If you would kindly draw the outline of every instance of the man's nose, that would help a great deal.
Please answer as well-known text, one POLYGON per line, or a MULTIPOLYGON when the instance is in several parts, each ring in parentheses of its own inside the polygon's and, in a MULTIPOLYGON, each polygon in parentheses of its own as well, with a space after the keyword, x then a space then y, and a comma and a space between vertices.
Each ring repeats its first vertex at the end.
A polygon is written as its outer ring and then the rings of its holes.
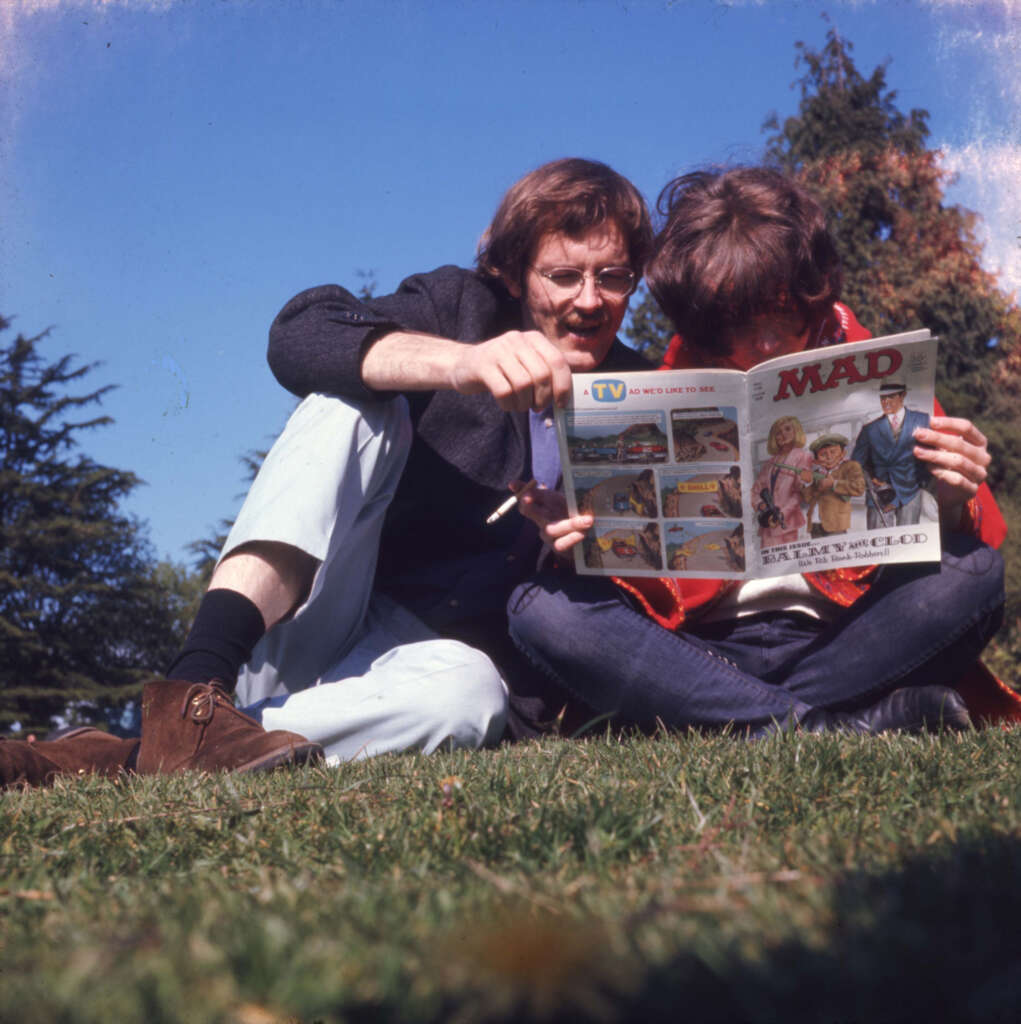
POLYGON ((755 347, 758 352, 765 354, 771 354, 779 348, 782 340, 782 334, 775 329, 767 326, 759 329, 756 335, 755 342, 755 347))
POLYGON ((597 309, 603 305, 603 297, 593 276, 585 275, 580 290, 574 300, 574 307, 585 310, 597 309))

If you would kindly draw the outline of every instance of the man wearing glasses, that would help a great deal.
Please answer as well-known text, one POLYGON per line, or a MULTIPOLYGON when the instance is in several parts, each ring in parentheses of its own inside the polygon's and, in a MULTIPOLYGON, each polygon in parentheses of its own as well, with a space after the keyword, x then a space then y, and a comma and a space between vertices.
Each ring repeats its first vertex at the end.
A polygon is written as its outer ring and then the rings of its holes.
POLYGON ((638 190, 604 164, 569 158, 539 167, 509 189, 484 237, 475 271, 449 266, 407 279, 394 295, 361 300, 337 285, 312 288, 289 301, 271 327, 269 360, 280 382, 304 399, 266 459, 238 516, 184 649, 167 675, 145 688, 140 772, 188 767, 249 769, 310 756, 300 737, 339 760, 392 750, 481 745, 499 739, 508 717, 504 677, 518 670, 507 634, 506 601, 513 588, 535 571, 541 543, 535 524, 514 512, 487 526, 487 515, 504 500, 509 483, 533 479, 552 489, 560 471, 551 407, 567 399, 572 371, 649 369, 647 362, 615 339, 652 241, 648 213, 638 190), (232 712, 229 695, 236 676, 238 700, 270 733, 232 712))

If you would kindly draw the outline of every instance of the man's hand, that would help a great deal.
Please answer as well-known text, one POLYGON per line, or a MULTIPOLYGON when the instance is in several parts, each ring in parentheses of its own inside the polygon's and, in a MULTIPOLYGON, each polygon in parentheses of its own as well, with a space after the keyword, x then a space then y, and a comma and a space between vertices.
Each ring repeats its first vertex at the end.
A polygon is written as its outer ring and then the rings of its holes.
POLYGON ((420 391, 450 389, 463 394, 491 393, 505 411, 544 410, 552 404, 564 405, 570 397, 571 371, 564 354, 538 331, 510 331, 484 342, 472 344, 411 332, 395 331, 381 337, 369 347, 362 359, 361 372, 363 384, 375 391, 420 391))
POLYGON ((523 492, 525 485, 522 481, 513 481, 509 486, 513 493, 521 494, 518 505, 520 512, 538 525, 543 542, 559 554, 566 554, 581 540, 594 523, 593 515, 568 516, 566 498, 562 492, 549 490, 543 487, 535 487, 523 492))
POLYGON ((564 355, 538 331, 510 331, 488 341, 477 344, 461 346, 462 351, 451 371, 450 387, 462 394, 474 394, 489 391, 504 411, 543 410, 554 404, 562 406, 570 396, 571 372, 564 355))
POLYGON ((912 436, 918 443, 914 448, 914 455, 928 465, 932 474, 938 481, 937 500, 942 512, 956 511, 976 494, 980 485, 986 480, 991 458, 987 449, 987 438, 967 419, 932 415, 928 428, 917 428, 912 436))

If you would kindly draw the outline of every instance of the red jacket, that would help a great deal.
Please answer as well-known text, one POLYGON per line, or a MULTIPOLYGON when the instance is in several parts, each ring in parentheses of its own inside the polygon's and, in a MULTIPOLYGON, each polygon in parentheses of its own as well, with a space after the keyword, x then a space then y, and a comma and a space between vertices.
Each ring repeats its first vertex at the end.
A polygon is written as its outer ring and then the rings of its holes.
MULTIPOLYGON (((639 577, 635 578, 614 578, 616 583, 635 597, 653 620, 671 631, 680 630, 687 614, 717 599, 728 583, 722 580, 639 577)), ((980 661, 956 685, 975 721, 1006 722, 1021 721, 1021 696, 993 676, 980 661)), ((868 590, 876 565, 805 573, 804 578, 824 596, 843 607, 848 607, 868 590)), ((987 485, 983 484, 966 506, 958 529, 977 537, 993 548, 999 547, 1006 535, 1006 524, 987 485)), ((835 302, 833 310, 811 343, 812 347, 864 340, 872 337, 845 305, 835 302)), ((680 335, 674 335, 669 344, 661 369, 689 369, 692 365, 680 335)), ((943 410, 936 401, 935 414, 943 416, 943 410)))

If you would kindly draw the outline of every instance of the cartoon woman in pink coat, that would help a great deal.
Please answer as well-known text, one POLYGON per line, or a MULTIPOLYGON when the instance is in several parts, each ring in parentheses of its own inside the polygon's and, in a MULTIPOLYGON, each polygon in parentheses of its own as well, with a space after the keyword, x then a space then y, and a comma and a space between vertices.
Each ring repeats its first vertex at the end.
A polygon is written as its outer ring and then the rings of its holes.
POLYGON ((801 487, 812 482, 812 454, 805 449, 806 436, 800 421, 795 416, 782 416, 771 425, 767 440, 767 449, 771 457, 761 467, 755 482, 754 488, 761 543, 763 548, 796 540, 799 531, 806 521, 801 508, 801 487))

